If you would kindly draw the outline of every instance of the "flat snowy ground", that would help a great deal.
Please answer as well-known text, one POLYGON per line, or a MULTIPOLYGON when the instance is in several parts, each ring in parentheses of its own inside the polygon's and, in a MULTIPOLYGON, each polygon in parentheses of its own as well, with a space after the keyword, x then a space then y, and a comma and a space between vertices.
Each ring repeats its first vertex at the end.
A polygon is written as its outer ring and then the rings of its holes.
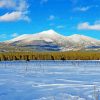
POLYGON ((0 100, 100 100, 99 96, 100 92, 99 93, 100 87, 100 61, 32 61, 28 62, 24 61, 15 61, 11 62, 0 62, 0 100))

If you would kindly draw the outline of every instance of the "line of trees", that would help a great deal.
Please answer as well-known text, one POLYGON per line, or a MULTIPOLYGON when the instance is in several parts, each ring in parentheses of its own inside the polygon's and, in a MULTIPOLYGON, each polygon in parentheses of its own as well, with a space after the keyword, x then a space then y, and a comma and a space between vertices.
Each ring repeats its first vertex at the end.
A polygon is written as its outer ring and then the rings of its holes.
POLYGON ((100 60, 100 52, 77 52, 73 51, 75 52, 16 52, 4 53, 0 53, 0 61, 7 61, 10 60, 8 61, 15 60, 28 60, 26 61, 33 60, 100 60))

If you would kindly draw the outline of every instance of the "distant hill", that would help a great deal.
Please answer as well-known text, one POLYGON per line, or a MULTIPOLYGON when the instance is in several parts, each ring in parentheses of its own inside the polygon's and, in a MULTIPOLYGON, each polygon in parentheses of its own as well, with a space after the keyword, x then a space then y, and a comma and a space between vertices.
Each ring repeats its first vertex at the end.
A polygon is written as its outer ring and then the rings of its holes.
POLYGON ((0 43, 0 50, 1 52, 16 51, 37 51, 41 52, 46 51, 77 51, 84 50, 88 51, 91 50, 100 51, 100 40, 97 40, 93 38, 87 36, 76 34, 69 36, 64 36, 58 33, 53 30, 47 30, 49 31, 44 31, 39 33, 33 34, 26 34, 22 35, 10 40, 3 42, 0 43))

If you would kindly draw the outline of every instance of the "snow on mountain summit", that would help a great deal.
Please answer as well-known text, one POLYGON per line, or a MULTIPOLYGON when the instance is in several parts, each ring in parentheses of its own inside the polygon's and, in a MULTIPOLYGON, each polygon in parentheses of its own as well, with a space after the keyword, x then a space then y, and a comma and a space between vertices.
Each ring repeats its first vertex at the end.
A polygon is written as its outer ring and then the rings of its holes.
POLYGON ((11 40, 4 42, 8 44, 20 45, 18 44, 27 45, 37 45, 37 42, 39 46, 40 45, 44 43, 47 43, 49 45, 51 43, 56 45, 60 47, 65 50, 76 48, 83 48, 89 46, 99 46, 100 44, 100 40, 97 40, 93 38, 86 36, 78 34, 76 34, 69 36, 64 36, 58 33, 51 29, 49 30, 33 34, 27 34, 21 35, 11 40))
POLYGON ((52 41, 61 41, 59 42, 63 41, 63 40, 65 37, 59 34, 53 30, 49 30, 45 31, 33 34, 27 34, 21 35, 11 40, 5 42, 12 43, 18 41, 20 41, 24 43, 29 42, 27 43, 34 41, 35 40, 39 40, 52 41))
POLYGON ((38 33, 42 35, 44 34, 45 35, 57 35, 58 33, 51 29, 49 30, 38 33))
POLYGON ((84 43, 91 44, 89 43, 93 44, 100 43, 100 41, 90 37, 82 35, 76 34, 69 36, 66 37, 73 42, 78 43, 83 43, 86 44, 84 43))

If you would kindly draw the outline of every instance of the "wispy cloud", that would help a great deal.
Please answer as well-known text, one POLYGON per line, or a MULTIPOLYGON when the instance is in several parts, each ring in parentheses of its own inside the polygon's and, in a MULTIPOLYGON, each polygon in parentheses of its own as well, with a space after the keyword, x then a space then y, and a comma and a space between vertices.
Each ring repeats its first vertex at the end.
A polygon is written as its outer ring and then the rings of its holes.
POLYGON ((54 15, 50 15, 48 18, 48 20, 52 20, 51 21, 55 19, 55 16, 54 15))
POLYGON ((90 6, 77 7, 72 10, 74 11, 80 11, 84 12, 89 10, 93 8, 97 8, 99 6, 97 5, 92 5, 90 6))
POLYGON ((0 34, 0 38, 5 39, 9 38, 7 37, 13 38, 17 37, 19 34, 18 33, 14 33, 9 35, 4 33, 5 34, 0 34))
POLYGON ((6 34, 0 34, 0 38, 4 39, 8 37, 7 36, 6 34))
POLYGON ((16 3, 12 1, 14 0, 0 0, 0 8, 5 7, 5 8, 14 7, 16 6, 16 3))
POLYGON ((0 8, 4 8, 8 9, 13 8, 13 11, 9 13, 10 12, 5 13, 4 15, 0 16, 0 21, 4 22, 2 21, 6 22, 11 21, 16 21, 21 20, 30 21, 29 17, 28 16, 28 7, 29 7, 26 1, 24 0, 16 0, 16 2, 12 0, 1 0, 0 3, 0 8))
POLYGON ((16 37, 20 34, 17 33, 14 33, 10 36, 12 37, 16 37))
POLYGON ((59 25, 55 28, 62 29, 66 27, 63 25, 59 25))
POLYGON ((41 0, 40 3, 41 4, 43 5, 44 4, 48 2, 48 0, 41 0))
POLYGON ((96 30, 100 31, 100 23, 96 23, 92 25, 89 24, 89 22, 86 22, 78 24, 78 29, 81 30, 96 30))
POLYGON ((27 16, 26 16, 21 12, 16 12, 18 11, 10 13, 3 14, 5 15, 0 16, 0 21, 7 22, 21 20, 27 20, 28 21, 29 20, 27 16))
POLYGON ((74 8, 74 11, 83 11, 84 12, 90 9, 92 7, 86 6, 88 7, 80 7, 74 8))

